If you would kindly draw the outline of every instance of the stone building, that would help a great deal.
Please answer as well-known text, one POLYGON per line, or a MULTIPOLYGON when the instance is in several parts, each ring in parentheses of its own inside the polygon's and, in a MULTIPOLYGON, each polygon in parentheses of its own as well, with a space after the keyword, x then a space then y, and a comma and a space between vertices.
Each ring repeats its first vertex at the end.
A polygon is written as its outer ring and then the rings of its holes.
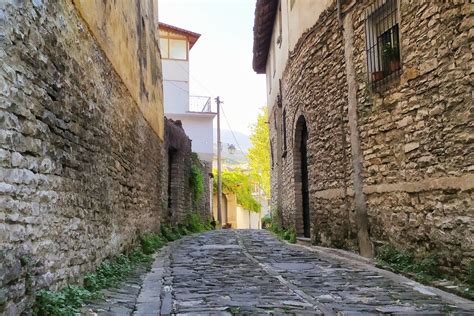
POLYGON ((191 151, 191 140, 185 132, 181 121, 174 121, 171 119, 166 119, 165 124, 165 153, 164 157, 167 174, 167 178, 165 182, 167 185, 166 195, 167 207, 163 212, 162 221, 174 225, 184 223, 190 211, 198 212, 202 219, 210 219, 211 214, 210 205, 210 194, 211 186, 209 185, 211 172, 210 165, 205 161, 200 160, 197 155, 191 151), (190 179, 191 175, 191 169, 194 165, 202 175, 202 192, 201 196, 194 196, 190 179))
MULTIPOLYGON (((179 204, 168 217, 168 175, 167 152, 177 144, 164 136, 163 93, 156 1, 98 1, 78 0, 56 1, 8 1, 0 1, 0 314, 17 315, 30 307, 36 290, 43 288, 54 289, 77 281, 104 260, 131 248, 141 234, 158 230, 163 222, 180 223, 191 209, 184 208, 190 198, 189 187, 184 188, 176 200, 179 204)), ((191 156, 190 141, 181 129, 180 137, 188 144, 183 155, 191 156)), ((171 163, 174 169, 189 169, 189 165, 171 163)), ((189 178, 183 174, 180 183, 189 183, 189 178)), ((179 163, 192 163, 190 159, 179 163)))
MULTIPOLYGON (((197 155, 198 159, 194 159, 195 165, 199 165, 204 177, 205 192, 206 196, 194 203, 194 209, 206 218, 210 216, 210 209, 212 186, 213 182, 209 175, 212 169, 213 147, 213 120, 217 113, 212 111, 211 100, 209 96, 190 96, 190 51, 199 39, 200 34, 171 25, 159 22, 159 37, 162 54, 164 112, 167 118, 180 122, 182 128, 192 141, 190 149, 197 155)), ((188 206, 186 210, 192 209, 188 206)))
POLYGON ((196 96, 190 95, 190 75, 191 63, 190 56, 191 50, 198 40, 201 35, 172 25, 159 22, 160 45, 163 52, 162 56, 163 76, 164 110, 166 117, 181 121, 186 134, 192 139, 192 150, 198 155, 201 160, 206 162, 211 166, 213 157, 213 121, 217 113, 212 111, 210 96, 196 96))
POLYGON ((474 208, 473 197, 474 179, 473 70, 474 5, 464 1, 368 0, 357 1, 337 1, 257 0, 255 12, 253 70, 267 75, 267 92, 270 117, 272 206, 275 214, 284 226, 294 226, 300 237, 310 238, 314 244, 353 249, 366 256, 373 256, 374 246, 388 243, 413 252, 420 256, 435 255, 447 270, 463 273, 474 256, 474 208))

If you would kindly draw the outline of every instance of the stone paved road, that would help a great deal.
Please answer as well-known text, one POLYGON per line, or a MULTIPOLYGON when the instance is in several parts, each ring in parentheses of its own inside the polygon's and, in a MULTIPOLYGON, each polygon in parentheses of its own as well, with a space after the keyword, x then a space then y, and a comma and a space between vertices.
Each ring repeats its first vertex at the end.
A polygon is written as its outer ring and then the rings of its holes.
POLYGON ((329 253, 314 251, 308 247, 285 244, 265 230, 220 230, 186 237, 164 248, 158 255, 151 272, 144 276, 139 296, 133 294, 132 302, 120 291, 108 301, 104 310, 93 309, 100 315, 165 315, 169 314, 190 315, 337 315, 474 315, 474 303, 420 284, 360 262, 335 257, 329 253))

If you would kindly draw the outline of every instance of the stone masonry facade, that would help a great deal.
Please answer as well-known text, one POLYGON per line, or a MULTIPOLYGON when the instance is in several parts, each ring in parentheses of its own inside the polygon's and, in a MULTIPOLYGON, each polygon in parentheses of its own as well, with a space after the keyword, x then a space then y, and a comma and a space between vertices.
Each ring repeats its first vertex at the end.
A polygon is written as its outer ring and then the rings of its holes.
POLYGON ((164 213, 162 222, 173 225, 184 224, 191 212, 197 212, 202 220, 208 220, 210 215, 210 193, 209 177, 211 170, 208 163, 200 160, 196 154, 192 153, 191 148, 191 141, 185 132, 182 126, 182 122, 178 120, 165 119, 165 155, 164 157, 166 168, 165 167, 167 179, 164 179, 163 183, 167 183, 168 187, 165 196, 167 210, 164 213), (198 198, 193 196, 193 190, 191 180, 191 166, 197 166, 203 177, 203 190, 202 195, 198 198))
MULTIPOLYGON (((180 182, 174 181, 176 207, 171 213, 167 210, 168 190, 168 149, 177 143, 163 137, 165 121, 162 115, 161 61, 158 46, 149 40, 155 38, 153 1, 144 2, 138 1, 122 2, 113 15, 123 9, 129 22, 138 20, 137 28, 126 29, 126 40, 113 39, 117 43, 127 42, 132 57, 138 54, 139 61, 120 64, 120 58, 103 41, 119 35, 117 28, 111 29, 107 19, 92 33, 88 25, 101 10, 88 15, 88 2, 83 2, 79 11, 77 1, 34 1, 8 1, 0 3, 0 314, 16 315, 30 308, 36 290, 45 288, 56 289, 66 284, 79 282, 84 274, 95 269, 103 260, 130 249, 142 233, 159 231, 161 223, 182 224, 191 207, 188 173, 191 161, 191 142, 180 127, 168 122, 166 127, 177 130, 183 158, 173 165, 173 170, 181 170, 180 182), (129 75, 139 73, 140 79, 134 80, 129 75), (87 15, 87 24, 80 13, 87 15), (136 43, 138 51, 132 48, 136 43)), ((110 3, 105 4, 104 14, 110 14, 110 3)))
POLYGON ((200 214, 201 219, 206 220, 211 220, 211 193, 213 192, 212 169, 211 163, 204 160, 200 160, 196 155, 193 162, 200 170, 203 176, 203 191, 201 197, 198 199, 193 199, 191 191, 191 200, 195 201, 193 205, 193 211, 200 214))
POLYGON ((167 200, 166 206, 165 217, 167 223, 175 225, 184 221, 188 211, 191 210, 192 202, 190 198, 190 188, 189 177, 191 166, 191 141, 185 133, 180 121, 174 121, 168 118, 165 123, 165 159, 167 167, 167 179, 162 183, 166 183, 168 187, 166 196, 167 200))
POLYGON ((311 233, 312 242, 320 245, 359 250, 358 231, 360 224, 356 210, 358 189, 361 194, 362 208, 365 212, 371 244, 377 246, 387 243, 414 252, 418 256, 435 255, 446 270, 457 273, 465 272, 474 255, 474 179, 473 70, 474 6, 466 1, 426 1, 398 0, 401 65, 400 75, 382 89, 373 90, 368 82, 366 43, 366 12, 375 1, 344 1, 339 9, 336 0, 320 17, 316 24, 302 35, 290 56, 281 81, 281 103, 273 106, 269 117, 272 157, 271 168, 272 206, 284 226, 295 226, 298 233, 302 233, 301 183, 298 120, 304 116, 308 131, 307 148, 311 233), (358 177, 362 180, 362 188, 354 180, 358 177), (361 172, 354 171, 357 164, 361 164, 361 172), (353 114, 350 110, 351 105, 356 106, 353 114))

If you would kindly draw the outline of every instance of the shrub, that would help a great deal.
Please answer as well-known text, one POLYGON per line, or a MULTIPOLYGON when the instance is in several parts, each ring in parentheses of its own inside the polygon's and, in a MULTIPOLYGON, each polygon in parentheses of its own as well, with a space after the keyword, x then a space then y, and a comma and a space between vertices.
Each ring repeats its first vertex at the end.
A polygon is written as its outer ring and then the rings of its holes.
POLYGON ((195 212, 194 212, 189 215, 188 216, 186 221, 187 225, 186 226, 188 230, 194 233, 201 232, 208 230, 205 226, 203 222, 199 213, 195 212))
POLYGON ((296 235, 296 231, 292 227, 289 231, 289 236, 290 234, 288 241, 293 244, 294 244, 297 242, 296 235))
POLYGON ((437 257, 432 255, 433 256, 427 256, 429 257, 423 259, 419 262, 414 263, 414 271, 417 273, 425 274, 436 278, 440 277, 439 262, 438 258, 437 257))
POLYGON ((405 250, 398 250, 391 245, 384 245, 377 250, 377 258, 381 263, 389 266, 397 272, 411 274, 419 281, 426 282, 441 277, 439 269, 439 262, 436 256, 429 256, 418 261, 413 254, 405 250))
POLYGON ((182 236, 180 236, 168 225, 161 225, 161 233, 164 238, 168 241, 174 241, 180 238, 182 236))
POLYGON ((288 229, 283 228, 278 224, 274 222, 271 222, 267 229, 271 231, 281 239, 287 240, 288 242, 292 243, 296 243, 297 239, 296 236, 296 232, 294 228, 292 227, 288 229))
POLYGON ((467 276, 466 281, 469 285, 474 286, 474 259, 471 259, 469 263, 468 272, 467 276))
POLYGON ((160 235, 156 234, 144 234, 144 235, 140 237, 140 243, 144 254, 151 254, 163 246, 166 242, 160 235))
POLYGON ((42 316, 50 315, 53 316, 62 316, 74 315, 78 312, 78 308, 83 304, 77 305, 79 299, 75 299, 74 302, 69 302, 65 293, 65 291, 55 292, 45 290, 41 290, 37 292, 35 305, 33 309, 34 314, 42 316), (75 305, 73 304, 75 301, 75 305))
POLYGON ((263 216, 261 220, 262 226, 262 228, 266 229, 266 228, 270 226, 272 222, 272 219, 270 215, 268 214, 264 216, 263 216))
POLYGON ((179 224, 178 227, 179 234, 182 236, 189 235, 190 233, 190 232, 186 227, 185 225, 179 224))

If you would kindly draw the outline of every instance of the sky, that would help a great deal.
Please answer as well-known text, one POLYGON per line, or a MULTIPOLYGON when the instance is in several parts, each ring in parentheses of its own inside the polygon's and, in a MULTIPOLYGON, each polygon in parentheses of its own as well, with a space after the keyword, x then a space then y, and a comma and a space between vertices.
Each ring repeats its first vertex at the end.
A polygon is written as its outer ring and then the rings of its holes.
MULTIPOLYGON (((255 5, 255 0, 158 0, 158 15, 160 21, 201 34, 202 35, 190 51, 190 95, 219 96, 224 103, 223 110, 233 130, 250 135, 250 124, 256 122, 256 118, 260 108, 266 106, 266 98, 265 75, 257 75, 252 68, 253 24, 255 5)), ((224 117, 221 117, 221 128, 230 129, 224 117)))

